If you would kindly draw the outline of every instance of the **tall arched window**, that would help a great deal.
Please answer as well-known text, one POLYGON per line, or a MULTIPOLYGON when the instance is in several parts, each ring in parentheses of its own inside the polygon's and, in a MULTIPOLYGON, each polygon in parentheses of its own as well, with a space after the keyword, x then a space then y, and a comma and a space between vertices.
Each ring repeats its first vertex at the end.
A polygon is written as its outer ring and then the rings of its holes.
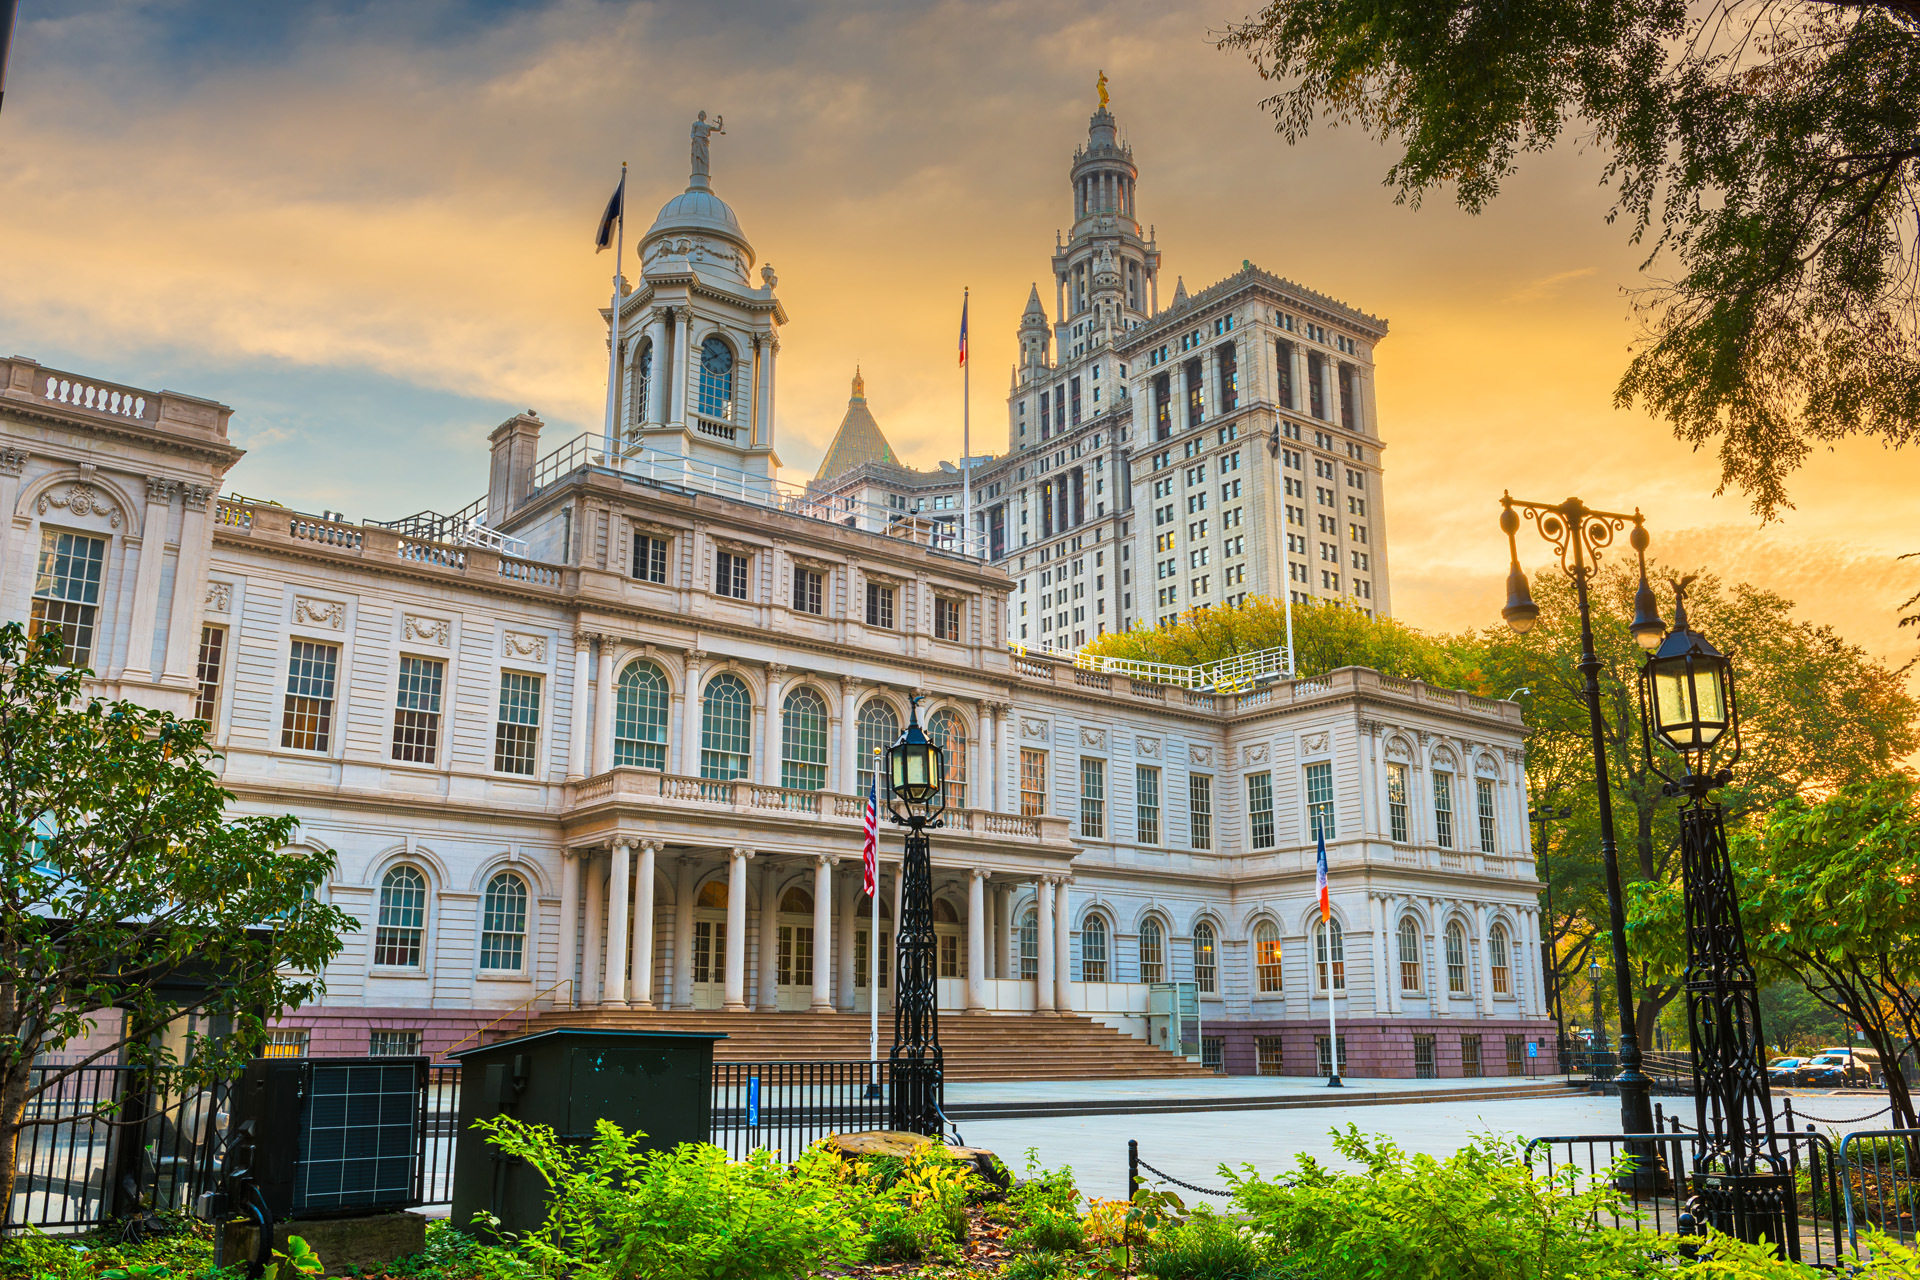
POLYGON ((378 966, 416 968, 420 966, 426 910, 426 881, 420 870, 408 865, 400 865, 386 873, 381 884, 373 963, 378 966))
POLYGON ((1038 955, 1039 935, 1037 910, 1029 908, 1021 919, 1019 929, 1019 962, 1021 979, 1038 979, 1038 955))
POLYGON ((1140 981, 1144 983, 1165 982, 1165 962, 1164 931, 1158 919, 1150 917, 1142 922, 1140 934, 1140 981))
POLYGON ((651 408, 649 397, 651 382, 653 355, 652 344, 648 342, 642 345, 633 365, 630 421, 637 424, 646 422, 651 408))
POLYGON ((1193 937, 1193 950, 1195 981, 1200 992, 1213 993, 1217 988, 1217 956, 1215 930, 1209 922, 1203 921, 1195 926, 1193 937))
POLYGON ((734 415, 734 382, 733 375, 735 360, 731 347, 719 336, 710 336, 702 343, 700 358, 699 411, 704 415, 730 420, 734 415))
POLYGON ((810 687, 802 686, 786 696, 782 712, 782 751, 781 786, 792 789, 822 790, 826 784, 827 740, 827 708, 819 693, 810 687))
POLYGON ((723 672, 706 685, 702 708, 702 745, 700 765, 702 779, 725 780, 747 776, 750 766, 752 713, 750 692, 739 676, 723 672))
POLYGON ((634 766, 664 771, 667 764, 668 690, 666 680, 658 667, 651 662, 637 661, 623 668, 617 683, 614 729, 614 765, 634 766))
POLYGON ((1345 991, 1344 968, 1344 945, 1342 931, 1336 919, 1330 919, 1315 929, 1316 985, 1320 991, 1328 991, 1331 978, 1331 991, 1345 991))
POLYGON ((1405 992, 1418 992, 1421 988, 1421 948, 1417 924, 1412 916, 1401 918, 1397 932, 1397 942, 1401 989, 1405 992))
POLYGON ((1504 925, 1496 923, 1492 926, 1488 937, 1489 963, 1493 993, 1497 995, 1511 995, 1511 977, 1507 934, 1504 925))
POLYGON ((1282 991, 1282 954, 1280 934, 1276 925, 1270 921, 1261 921, 1256 927, 1254 936, 1257 988, 1260 993, 1273 993, 1282 991))
POLYGON ((1108 966, 1108 931, 1105 920, 1097 914, 1089 914, 1082 923, 1082 981, 1090 983, 1106 983, 1109 979, 1108 966))
POLYGON ((942 749, 945 766, 947 802, 951 807, 964 809, 967 805, 966 780, 968 773, 968 742, 964 720, 953 709, 943 709, 935 714, 929 722, 927 732, 930 739, 942 749))
POLYGON ((512 872, 501 872, 491 878, 484 892, 480 968, 484 971, 518 972, 523 968, 528 893, 524 879, 512 872))
POLYGON ((1449 994, 1465 994, 1467 990, 1466 949, 1464 935, 1458 922, 1448 924, 1445 935, 1445 946, 1449 994))
MULTIPOLYGON (((864 797, 875 782, 876 763, 883 764, 885 751, 900 735, 899 720, 891 705, 877 697, 861 707, 857 720, 857 793, 864 797), (878 757, 874 754, 876 748, 883 754, 878 757)), ((879 788, 877 796, 878 803, 885 805, 887 789, 879 788)), ((885 781, 885 770, 882 766, 879 780, 885 781)))

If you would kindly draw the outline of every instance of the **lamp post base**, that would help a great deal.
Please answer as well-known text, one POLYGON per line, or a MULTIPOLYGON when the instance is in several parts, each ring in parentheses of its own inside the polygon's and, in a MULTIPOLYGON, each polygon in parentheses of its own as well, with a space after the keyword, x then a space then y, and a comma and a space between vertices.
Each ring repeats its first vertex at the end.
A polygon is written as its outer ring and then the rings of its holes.
POLYGON ((1342 1079, 1339 1075, 1329 1076, 1327 1083, 1327 1087, 1334 1088, 1344 1087, 1342 1079))

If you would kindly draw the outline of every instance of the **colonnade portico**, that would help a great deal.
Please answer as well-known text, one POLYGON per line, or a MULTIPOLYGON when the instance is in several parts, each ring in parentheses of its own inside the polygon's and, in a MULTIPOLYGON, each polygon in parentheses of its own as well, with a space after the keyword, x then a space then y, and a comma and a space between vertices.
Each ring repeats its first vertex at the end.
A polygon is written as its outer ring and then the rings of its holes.
MULTIPOLYGON (((609 842, 566 850, 560 881, 557 1005, 636 1010, 714 1008, 697 997, 695 968, 707 970, 699 985, 719 988, 717 1011, 728 1013, 800 1011, 781 1004, 782 991, 804 986, 808 1013, 856 1012, 860 991, 892 1009, 894 924, 902 916, 900 861, 881 859, 882 914, 878 939, 873 933, 859 859, 834 853, 775 852, 746 846, 682 847, 660 839, 620 836, 609 842), (798 923, 782 924, 783 902, 797 888, 807 889, 810 938, 782 933, 798 923), (714 946, 720 923, 709 903, 714 883, 725 883, 724 949, 714 946), (672 904, 663 946, 655 946, 664 886, 672 904), (696 905, 707 915, 704 959, 696 959, 696 905), (808 958, 805 984, 781 981, 802 969, 801 955, 808 958)), ((1073 1010, 1066 876, 935 866, 938 896, 959 913, 964 962, 961 989, 941 1002, 947 1012, 990 1012, 988 982, 1031 981, 1033 1011, 1044 1015, 1073 1010), (1033 973, 1026 977, 1012 905, 1026 885, 1034 886, 1037 954, 1033 973)))

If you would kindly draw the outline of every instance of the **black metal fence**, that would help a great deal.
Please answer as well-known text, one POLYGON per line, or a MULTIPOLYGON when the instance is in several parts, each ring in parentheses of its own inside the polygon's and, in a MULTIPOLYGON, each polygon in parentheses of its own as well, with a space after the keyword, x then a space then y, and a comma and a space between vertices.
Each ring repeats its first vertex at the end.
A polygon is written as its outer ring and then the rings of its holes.
POLYGON ((890 1080, 886 1061, 846 1060, 834 1061, 714 1064, 711 1141, 737 1160, 753 1149, 769 1148, 792 1160, 814 1142, 831 1134, 888 1128, 890 1080))
POLYGON ((1910 1246, 1916 1242, 1916 1215, 1920 1210, 1920 1130, 1881 1130, 1849 1133, 1843 1137, 1840 1148, 1842 1209, 1849 1240, 1857 1247, 1860 1233, 1876 1229, 1910 1246))

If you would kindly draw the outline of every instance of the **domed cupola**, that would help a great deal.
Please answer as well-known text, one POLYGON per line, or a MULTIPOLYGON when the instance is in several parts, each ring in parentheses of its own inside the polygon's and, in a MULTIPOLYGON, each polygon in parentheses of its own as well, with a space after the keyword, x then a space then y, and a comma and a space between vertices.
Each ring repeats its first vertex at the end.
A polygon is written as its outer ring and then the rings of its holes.
POLYGON ((738 284, 747 284, 756 255, 731 207, 711 190, 706 135, 721 131, 721 117, 708 126, 704 110, 694 126, 692 171, 686 191, 665 203, 639 245, 645 275, 691 270, 738 284))

